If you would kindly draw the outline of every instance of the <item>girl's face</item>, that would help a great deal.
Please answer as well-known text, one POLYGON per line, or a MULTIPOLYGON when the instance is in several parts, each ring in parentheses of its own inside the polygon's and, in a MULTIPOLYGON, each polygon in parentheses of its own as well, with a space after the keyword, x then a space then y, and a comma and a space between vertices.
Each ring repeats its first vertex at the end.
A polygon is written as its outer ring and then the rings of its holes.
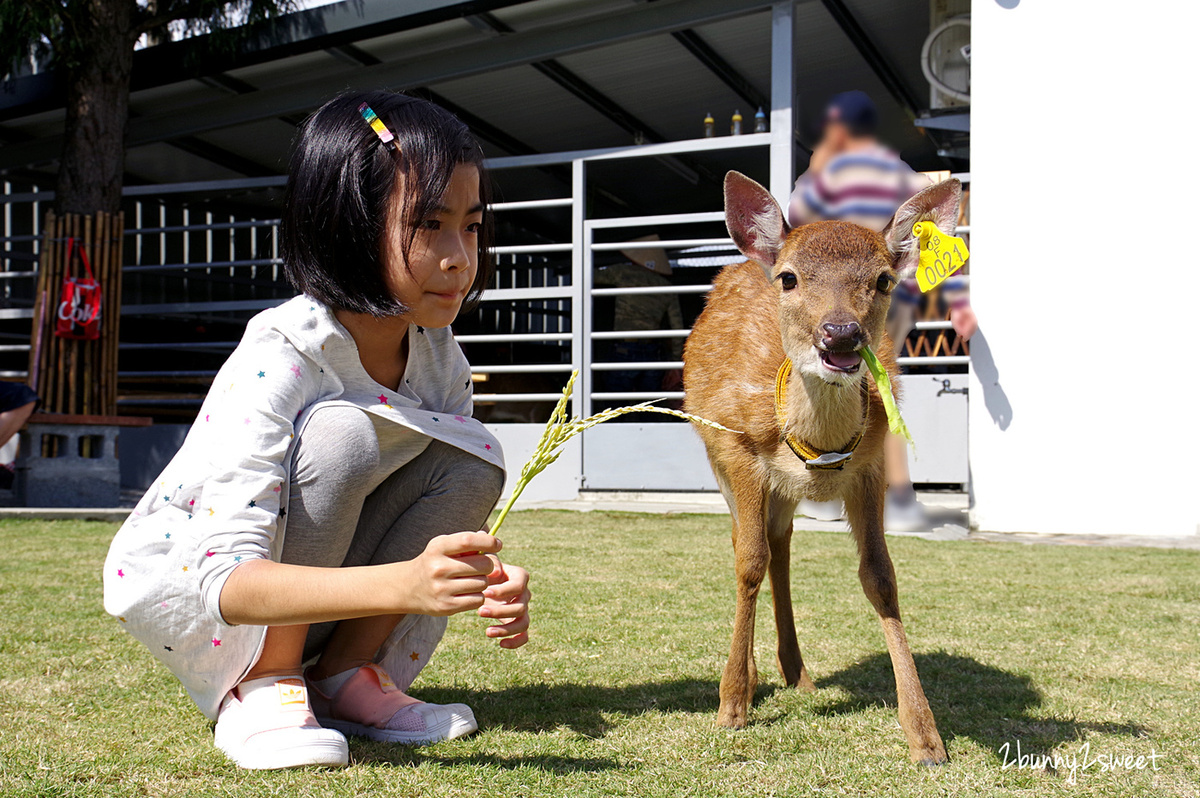
MULTIPOLYGON (((411 309, 405 320, 422 327, 439 328, 449 326, 456 317, 463 301, 474 281, 478 265, 478 236, 482 225, 484 209, 480 200, 479 171, 474 164, 460 164, 455 168, 445 195, 430 217, 417 222, 418 229, 406 264, 400 244, 405 232, 398 229, 401 212, 398 202, 393 204, 382 255, 385 283, 391 295, 411 309)), ((394 194, 399 195, 403 188, 403 181, 394 194)))

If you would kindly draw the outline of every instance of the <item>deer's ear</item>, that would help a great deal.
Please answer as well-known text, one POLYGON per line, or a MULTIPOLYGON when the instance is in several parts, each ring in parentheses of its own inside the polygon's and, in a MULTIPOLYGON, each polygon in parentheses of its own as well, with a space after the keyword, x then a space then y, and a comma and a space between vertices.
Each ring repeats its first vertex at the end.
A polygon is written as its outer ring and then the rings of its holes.
POLYGON ((777 204, 768 191, 756 182, 736 171, 729 171, 724 182, 725 211, 727 228, 738 250, 749 259, 757 261, 770 275, 781 247, 789 229, 777 204))
POLYGON ((918 262, 917 242, 912 233, 912 227, 919 221, 933 221, 945 234, 954 235, 962 194, 961 182, 956 177, 925 188, 902 205, 882 232, 901 279, 910 277, 918 262))

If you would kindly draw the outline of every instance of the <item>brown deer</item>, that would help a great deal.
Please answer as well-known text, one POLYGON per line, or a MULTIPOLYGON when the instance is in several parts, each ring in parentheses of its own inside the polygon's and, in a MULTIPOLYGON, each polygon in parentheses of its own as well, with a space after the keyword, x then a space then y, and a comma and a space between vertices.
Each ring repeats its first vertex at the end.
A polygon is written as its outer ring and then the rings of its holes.
POLYGON ((892 344, 883 331, 892 289, 900 273, 912 267, 917 255, 912 226, 927 219, 951 232, 962 193, 957 179, 930 186, 905 203, 882 234, 842 221, 815 222, 789 231, 777 203, 763 187, 738 172, 729 172, 724 185, 727 228, 741 253, 752 260, 723 269, 685 346, 685 410, 743 432, 739 435, 697 425, 718 483, 732 514, 737 592, 731 652, 720 683, 719 725, 736 728, 745 727, 757 682, 753 642, 756 601, 764 576, 770 575, 778 642, 778 666, 787 685, 808 691, 815 689, 799 651, 790 596, 790 546, 793 514, 800 499, 843 500, 860 556, 859 576, 864 592, 880 617, 897 684, 899 718, 914 761, 931 765, 946 762, 946 753, 914 665, 898 609, 896 579, 884 537, 883 516, 885 489, 883 445, 888 426, 883 403, 858 351, 869 344, 892 375, 897 374, 892 344))

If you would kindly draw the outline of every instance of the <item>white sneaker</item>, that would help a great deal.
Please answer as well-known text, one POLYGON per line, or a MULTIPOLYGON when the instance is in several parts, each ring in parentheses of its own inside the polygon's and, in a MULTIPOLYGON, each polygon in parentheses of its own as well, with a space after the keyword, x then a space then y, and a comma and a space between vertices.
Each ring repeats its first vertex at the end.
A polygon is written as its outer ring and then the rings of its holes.
POLYGON ((244 682, 225 696, 219 711, 214 740, 217 747, 241 768, 266 770, 308 766, 345 766, 348 762, 348 747, 346 739, 340 732, 320 726, 312 712, 304 680, 299 677, 268 677, 244 682))
POLYGON ((839 499, 821 502, 806 499, 802 499, 797 508, 799 513, 805 516, 816 520, 832 522, 845 519, 844 503, 839 499))
POLYGON ((932 527, 932 521, 928 516, 923 505, 914 497, 910 502, 903 504, 895 502, 889 493, 885 501, 884 525, 885 531, 900 532, 930 531, 932 527))

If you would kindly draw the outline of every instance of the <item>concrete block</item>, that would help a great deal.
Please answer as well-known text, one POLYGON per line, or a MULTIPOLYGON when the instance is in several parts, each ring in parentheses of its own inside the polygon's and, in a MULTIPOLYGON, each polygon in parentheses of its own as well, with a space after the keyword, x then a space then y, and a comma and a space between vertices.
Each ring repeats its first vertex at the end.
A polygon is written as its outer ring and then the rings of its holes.
POLYGON ((20 450, 16 465, 15 493, 21 503, 29 507, 117 507, 120 499, 120 471, 117 449, 119 427, 107 425, 40 423, 30 422, 21 434, 20 450), (43 438, 53 436, 56 451, 52 457, 43 456, 43 438))

